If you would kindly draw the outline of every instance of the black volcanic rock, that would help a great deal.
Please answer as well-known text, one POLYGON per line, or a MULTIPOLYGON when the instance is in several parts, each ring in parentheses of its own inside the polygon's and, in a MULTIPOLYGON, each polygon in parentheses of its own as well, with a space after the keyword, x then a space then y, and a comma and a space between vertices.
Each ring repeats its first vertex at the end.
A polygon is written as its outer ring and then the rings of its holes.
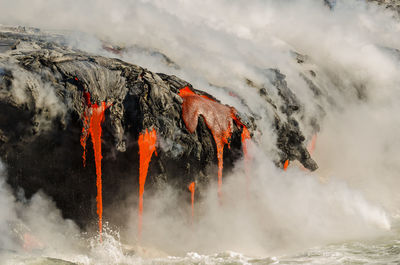
POLYGON ((389 9, 396 11, 399 15, 400 13, 400 2, 397 0, 368 0, 369 2, 376 3, 379 5, 381 5, 388 9, 389 9))
MULTIPOLYGON (((92 55, 63 46, 62 37, 30 32, 23 28, 0 32, 0 158, 6 163, 8 171, 8 181, 17 193, 21 187, 28 198, 40 189, 53 198, 65 217, 75 219, 81 226, 94 219, 96 211, 95 168, 91 141, 87 143, 87 165, 83 168, 80 140, 85 105, 84 92, 90 92, 92 102, 113 104, 106 110, 102 141, 103 198, 105 207, 126 199, 129 195, 137 193, 139 161, 137 140, 140 132, 154 128, 158 137, 157 148, 158 156, 153 156, 150 166, 146 189, 166 183, 186 191, 188 184, 194 180, 200 184, 208 184, 210 175, 215 181, 217 160, 215 141, 201 116, 196 132, 192 134, 188 132, 182 119, 182 99, 178 94, 180 89, 190 84, 174 76, 153 73, 143 68, 115 59, 92 55)), ((298 159, 307 168, 314 170, 318 167, 311 158, 304 145, 304 138, 292 113, 298 111, 299 107, 295 96, 287 86, 283 76, 278 70, 269 70, 275 78, 272 83, 277 89, 284 102, 279 111, 287 115, 287 121, 282 121, 277 115, 274 125, 278 134, 277 146, 280 151, 281 163, 287 159, 298 159)), ((224 149, 224 170, 230 170, 236 160, 242 156, 241 143, 241 128, 234 126, 230 149, 224 149)), ((238 113, 241 120, 253 133, 256 129, 255 122, 257 118, 238 113)), ((278 107, 260 87, 260 93, 274 108, 278 107)), ((195 89, 200 95, 205 93, 195 89)))

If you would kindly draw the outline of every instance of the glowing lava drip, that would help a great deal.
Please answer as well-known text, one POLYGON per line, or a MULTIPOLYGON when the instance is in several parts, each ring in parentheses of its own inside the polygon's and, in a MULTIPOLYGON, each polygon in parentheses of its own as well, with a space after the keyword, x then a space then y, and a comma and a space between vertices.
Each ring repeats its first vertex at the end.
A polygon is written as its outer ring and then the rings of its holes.
POLYGON ((155 147, 157 138, 155 129, 149 132, 148 132, 147 128, 144 134, 140 133, 138 141, 140 158, 139 179, 139 211, 138 234, 138 238, 141 239, 142 225, 143 203, 143 198, 144 188, 148 170, 149 164, 154 151, 156 156, 157 154, 155 147))
POLYGON ((102 180, 101 163, 102 157, 101 144, 101 140, 102 130, 101 125, 104 120, 104 113, 107 107, 105 102, 101 102, 100 106, 96 104, 92 104, 90 100, 90 94, 87 92, 85 92, 86 106, 85 108, 82 134, 80 142, 84 150, 83 153, 83 162, 85 167, 86 155, 86 143, 88 136, 88 132, 90 133, 92 141, 95 159, 96 172, 97 180, 96 178, 97 194, 96 200, 97 204, 97 212, 99 220, 98 223, 99 229, 100 241, 102 241, 102 215, 103 211, 102 202, 102 180))
POLYGON ((218 164, 218 195, 221 199, 222 174, 223 166, 223 150, 226 143, 230 149, 229 140, 233 131, 233 121, 235 121, 236 125, 246 128, 239 120, 236 116, 236 110, 233 108, 219 103, 207 96, 194 93, 190 88, 186 86, 180 90, 179 95, 183 98, 182 109, 182 117, 187 128, 190 133, 193 133, 197 127, 199 115, 202 115, 208 128, 210 129, 216 144, 218 164))
POLYGON ((242 146, 244 157, 245 168, 246 178, 246 193, 248 197, 248 193, 250 182, 250 162, 251 158, 249 156, 247 146, 247 142, 245 142, 249 139, 251 139, 250 133, 247 128, 243 125, 243 128, 241 136, 242 146))
POLYGON ((191 182, 188 187, 188 188, 191 193, 191 202, 192 218, 192 224, 194 220, 194 203, 195 187, 195 182, 191 182))
POLYGON ((287 160, 284 162, 283 169, 285 171, 286 171, 289 165, 289 160, 287 160))

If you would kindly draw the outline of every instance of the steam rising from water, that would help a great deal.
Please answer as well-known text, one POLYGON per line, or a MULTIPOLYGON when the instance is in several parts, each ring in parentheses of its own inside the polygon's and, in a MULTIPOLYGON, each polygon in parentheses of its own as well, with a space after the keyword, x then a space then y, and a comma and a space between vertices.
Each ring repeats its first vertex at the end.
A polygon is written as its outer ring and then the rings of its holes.
POLYGON ((24 200, 22 193, 18 203, 5 181, 5 166, 0 162, 0 229, 1 233, 0 244, 0 262, 2 263, 8 260, 8 256, 17 253, 24 253, 24 249, 29 253, 32 251, 39 251, 39 253, 57 257, 65 257, 72 253, 76 253, 81 247, 79 228, 70 220, 63 220, 60 212, 46 195, 40 192, 36 194, 28 201, 24 200))
MULTIPOLYGON (((143 244, 161 249, 169 253, 181 253, 192 250, 208 253, 218 253, 228 250, 259 256, 282 253, 331 242, 337 242, 351 238, 366 238, 377 235, 390 228, 390 221, 384 210, 375 204, 366 200, 362 193, 349 187, 344 181, 332 179, 322 184, 317 175, 307 174, 296 168, 290 168, 286 173, 275 167, 256 147, 252 151, 255 158, 250 189, 250 196, 246 197, 246 180, 241 163, 233 174, 226 178, 223 187, 223 205, 219 205, 215 187, 211 187, 197 206, 194 225, 190 225, 189 208, 173 207, 181 203, 173 190, 167 189, 163 193, 146 200, 144 223, 143 244)), ((134 236, 135 225, 128 237, 134 236)), ((133 213, 132 224, 136 217, 133 213)))
MULTIPOLYGON (((101 48, 100 38, 128 47, 127 52, 119 56, 124 60, 146 67, 152 70, 176 75, 192 83, 195 87, 206 91, 243 112, 251 111, 261 117, 258 126, 263 135, 256 136, 260 144, 249 149, 253 158, 251 194, 246 200, 244 165, 240 161, 230 176, 224 176, 223 205, 218 206, 215 185, 205 192, 203 200, 196 202, 194 225, 190 224, 190 193, 186 202, 181 202, 170 188, 145 200, 143 244, 172 253, 182 253, 193 250, 201 252, 213 253, 229 249, 255 255, 266 255, 353 238, 374 236, 390 228, 390 218, 399 213, 400 127, 399 107, 400 61, 400 23, 391 11, 360 1, 338 1, 333 11, 329 10, 322 1, 302 0, 270 1, 152 1, 90 1, 80 2, 56 0, 51 2, 35 0, 29 1, 1 1, 0 23, 26 25, 59 30, 78 30, 87 34, 70 34, 70 43, 86 51, 112 56, 101 48), (301 126, 311 137, 308 123, 312 118, 317 119, 321 129, 314 156, 321 169, 313 174, 302 171, 293 163, 285 173, 273 166, 275 135, 270 127, 271 117, 265 102, 258 96, 257 91, 243 82, 246 78, 265 88, 273 97, 275 92, 264 70, 277 67, 287 78, 288 85, 303 104, 301 126), (315 73, 314 83, 321 89, 321 97, 315 97, 300 74, 310 76, 311 71, 315 73), (177 65, 166 65, 160 55, 129 47, 136 45, 163 52, 177 65), (298 64, 293 55, 294 51, 308 56, 304 63, 298 64), (229 88, 246 101, 247 107, 229 95, 229 88), (49 18, 39 14, 54 14, 49 18)), ((6 189, 1 189, 1 213, 16 219, 18 205, 6 189)), ((122 238, 130 243, 135 241, 137 210, 132 208, 131 230, 123 231, 122 238)), ((34 228, 46 220, 47 214, 40 212, 39 216, 32 211, 33 216, 25 216, 34 228)), ((30 204, 44 203, 49 212, 56 211, 42 195, 36 195, 30 204)), ((39 234, 49 234, 50 229, 37 230, 39 234)), ((56 238, 52 242, 65 242, 64 238, 56 238)), ((67 221, 67 229, 76 229, 67 221)), ((6 229, 1 218, 1 231, 6 229)))

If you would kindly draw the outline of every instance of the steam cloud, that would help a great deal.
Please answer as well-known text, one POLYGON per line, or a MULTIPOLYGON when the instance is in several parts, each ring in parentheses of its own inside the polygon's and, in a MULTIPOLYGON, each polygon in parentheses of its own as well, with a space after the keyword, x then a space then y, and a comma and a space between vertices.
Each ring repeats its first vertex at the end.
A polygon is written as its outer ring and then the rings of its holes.
MULTIPOLYGON (((183 253, 188 251, 211 252, 234 250, 255 255, 267 255, 309 246, 353 238, 373 236, 390 228, 390 223, 399 214, 400 196, 399 192, 400 148, 399 86, 400 82, 400 24, 394 13, 381 7, 361 1, 337 1, 332 11, 321 1, 309 0, 261 1, 163 1, 71 1, 15 0, 0 2, 0 23, 33 26, 49 30, 65 30, 71 45, 89 52, 111 56, 117 56, 102 49, 100 39, 127 47, 127 51, 119 56, 124 60, 146 67, 153 71, 177 75, 243 112, 251 111, 261 117, 258 126, 262 134, 256 136, 261 145, 252 147, 252 168, 250 194, 246 200, 243 163, 239 162, 231 176, 224 176, 223 205, 219 207, 214 185, 196 205, 196 222, 190 226, 189 205, 180 201, 173 191, 166 187, 164 192, 145 199, 143 244, 172 253, 183 253), (266 104, 244 80, 249 79, 260 86, 265 86, 269 94, 279 98, 264 71, 271 68, 277 68, 286 75, 287 84, 296 94, 303 106, 300 126, 311 136, 308 123, 312 119, 317 119, 320 129, 314 156, 320 168, 316 173, 309 174, 292 165, 287 172, 282 172, 272 164, 275 139, 266 104), (315 97, 302 75, 310 76, 311 71, 315 74, 314 83, 321 91, 321 97, 315 97), (166 54, 175 64, 166 64, 163 56, 136 48, 143 47, 166 54), (308 56, 302 65, 295 61, 294 52, 308 56), (230 90, 245 100, 246 107, 236 98, 229 96, 230 90)), ((16 219, 15 202, 7 189, 2 189, 0 194, 4 218, 0 219, 1 231, 6 229, 2 220, 16 219)), ((132 209, 131 228, 121 236, 127 241, 135 241, 137 210, 132 209)), ((52 211, 56 211, 39 199, 42 195, 33 198, 32 205, 44 203, 52 211)), ((163 149, 173 148, 172 143, 162 141, 163 149)), ((50 232, 39 230, 42 235, 50 232)))
POLYGON ((17 200, 6 183, 5 179, 6 169, 0 160, 0 230, 1 234, 0 243, 0 262, 3 264, 9 262, 11 257, 18 253, 22 254, 40 250, 40 254, 63 258, 67 258, 71 253, 76 253, 83 248, 79 233, 78 227, 70 220, 65 220, 61 217, 61 213, 46 195, 40 192, 36 194, 28 201, 24 200, 23 194, 20 194, 17 200))

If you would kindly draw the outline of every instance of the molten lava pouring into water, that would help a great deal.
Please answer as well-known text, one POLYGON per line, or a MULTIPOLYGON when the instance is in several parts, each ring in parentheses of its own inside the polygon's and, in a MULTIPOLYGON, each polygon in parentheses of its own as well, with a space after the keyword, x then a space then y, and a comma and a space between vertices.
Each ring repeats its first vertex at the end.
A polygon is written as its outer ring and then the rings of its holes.
POLYGON ((283 167, 284 171, 286 171, 289 165, 289 160, 286 160, 284 163, 283 167))
POLYGON ((248 193, 250 182, 250 162, 251 158, 249 156, 247 146, 247 140, 250 139, 251 139, 250 133, 247 128, 243 125, 243 128, 241 136, 242 146, 244 157, 245 168, 246 178, 246 193, 248 197, 248 193))
POLYGON ((103 211, 102 200, 102 180, 101 163, 102 157, 101 144, 101 140, 102 130, 101 125, 104 120, 104 113, 107 107, 106 102, 101 102, 100 106, 96 103, 92 105, 90 99, 90 95, 87 91, 84 95, 85 95, 86 102, 86 106, 84 114, 84 124, 81 138, 80 142, 84 150, 83 155, 84 167, 86 163, 86 143, 89 132, 91 137, 92 141, 95 159, 96 173, 97 179, 96 177, 97 195, 96 199, 97 205, 97 212, 99 220, 98 222, 100 238, 100 241, 102 241, 102 215, 103 211))
POLYGON ((139 177, 139 210, 138 233, 138 238, 141 239, 142 227, 143 201, 143 196, 145 183, 147 175, 149 164, 154 151, 156 156, 157 154, 155 147, 157 138, 156 133, 154 129, 149 132, 147 128, 144 134, 140 133, 138 141, 139 149, 140 160, 139 177))
POLYGON ((194 203, 195 187, 195 182, 191 182, 188 187, 188 188, 191 193, 191 202, 192 218, 192 222, 193 224, 194 216, 194 203))
MULTIPOLYGON (((233 108, 219 103, 205 95, 199 95, 193 92, 190 88, 186 86, 180 90, 179 95, 183 98, 182 109, 182 117, 187 128, 190 133, 193 133, 197 127, 199 115, 202 115, 208 128, 210 129, 216 144, 218 164, 218 195, 221 200, 222 175, 223 167, 223 154, 225 143, 230 148, 229 140, 232 134, 234 120, 237 125, 247 129, 239 120, 236 116, 236 110, 233 108)), ((241 137, 246 139, 246 135, 241 137)))

